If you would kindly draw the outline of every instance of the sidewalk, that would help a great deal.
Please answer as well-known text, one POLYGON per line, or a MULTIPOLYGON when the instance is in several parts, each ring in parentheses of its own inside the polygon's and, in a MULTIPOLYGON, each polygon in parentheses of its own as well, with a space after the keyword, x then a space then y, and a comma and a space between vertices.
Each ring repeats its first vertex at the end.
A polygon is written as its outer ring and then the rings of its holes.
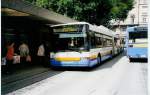
POLYGON ((120 86, 118 90, 117 95, 148 95, 148 67, 147 69, 148 65, 147 63, 129 63, 128 65, 128 69, 127 69, 125 74, 123 75, 122 80, 120 84, 120 86))

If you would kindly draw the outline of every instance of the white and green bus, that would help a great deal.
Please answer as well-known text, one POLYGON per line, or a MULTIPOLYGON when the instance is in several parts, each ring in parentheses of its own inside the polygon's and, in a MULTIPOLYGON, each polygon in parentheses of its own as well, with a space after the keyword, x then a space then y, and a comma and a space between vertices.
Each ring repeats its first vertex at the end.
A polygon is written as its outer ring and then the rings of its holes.
POLYGON ((112 58, 113 55, 115 55, 114 50, 115 52, 114 45, 114 35, 110 30, 103 26, 98 26, 100 27, 84 22, 76 22, 74 23, 60 24, 56 25, 52 25, 51 27, 53 30, 55 37, 56 35, 55 45, 54 43, 55 51, 56 52, 52 52, 51 55, 51 66, 58 67, 92 67, 97 64, 101 64, 101 62, 107 59, 112 58))

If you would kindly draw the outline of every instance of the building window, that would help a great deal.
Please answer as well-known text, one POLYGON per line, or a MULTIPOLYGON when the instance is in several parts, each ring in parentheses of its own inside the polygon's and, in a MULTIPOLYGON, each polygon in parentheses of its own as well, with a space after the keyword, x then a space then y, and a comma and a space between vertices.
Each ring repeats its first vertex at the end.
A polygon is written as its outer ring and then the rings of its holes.
POLYGON ((143 0, 143 4, 147 4, 147 0, 143 0))
POLYGON ((146 22, 146 18, 144 16, 143 18, 143 22, 145 23, 146 22))
POLYGON ((126 27, 123 27, 122 30, 124 33, 126 31, 126 27))
POLYGON ((142 8, 148 8, 148 6, 142 6, 142 8))
POLYGON ((147 0, 140 0, 140 4, 147 4, 147 0))
POLYGON ((147 15, 149 13, 145 12, 142 12, 142 15, 147 15))

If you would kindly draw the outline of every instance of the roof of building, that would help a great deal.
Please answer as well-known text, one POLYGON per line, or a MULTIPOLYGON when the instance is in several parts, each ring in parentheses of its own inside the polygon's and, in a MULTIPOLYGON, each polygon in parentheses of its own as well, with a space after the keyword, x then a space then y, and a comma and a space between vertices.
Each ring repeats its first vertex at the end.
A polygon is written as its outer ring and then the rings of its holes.
POLYGON ((60 24, 55 25, 51 25, 51 27, 54 27, 67 25, 71 25, 84 24, 88 24, 89 25, 89 29, 92 31, 94 31, 98 33, 104 34, 109 36, 113 36, 112 31, 113 33, 113 31, 101 25, 99 26, 90 24, 86 22, 71 22, 73 23, 60 24))

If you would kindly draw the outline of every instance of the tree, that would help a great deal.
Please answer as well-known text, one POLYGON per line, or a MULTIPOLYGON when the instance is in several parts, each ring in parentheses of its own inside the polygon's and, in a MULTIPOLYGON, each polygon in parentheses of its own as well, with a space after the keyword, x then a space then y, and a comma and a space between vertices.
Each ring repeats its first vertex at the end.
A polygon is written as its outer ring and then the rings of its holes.
POLYGON ((105 25, 105 26, 109 25, 110 20, 114 19, 117 20, 124 20, 127 16, 129 11, 133 8, 133 4, 134 4, 133 0, 26 0, 30 2, 35 2, 36 5, 47 9, 52 10, 56 12, 70 17, 77 20, 81 21, 85 21, 93 24, 100 25, 105 25))

